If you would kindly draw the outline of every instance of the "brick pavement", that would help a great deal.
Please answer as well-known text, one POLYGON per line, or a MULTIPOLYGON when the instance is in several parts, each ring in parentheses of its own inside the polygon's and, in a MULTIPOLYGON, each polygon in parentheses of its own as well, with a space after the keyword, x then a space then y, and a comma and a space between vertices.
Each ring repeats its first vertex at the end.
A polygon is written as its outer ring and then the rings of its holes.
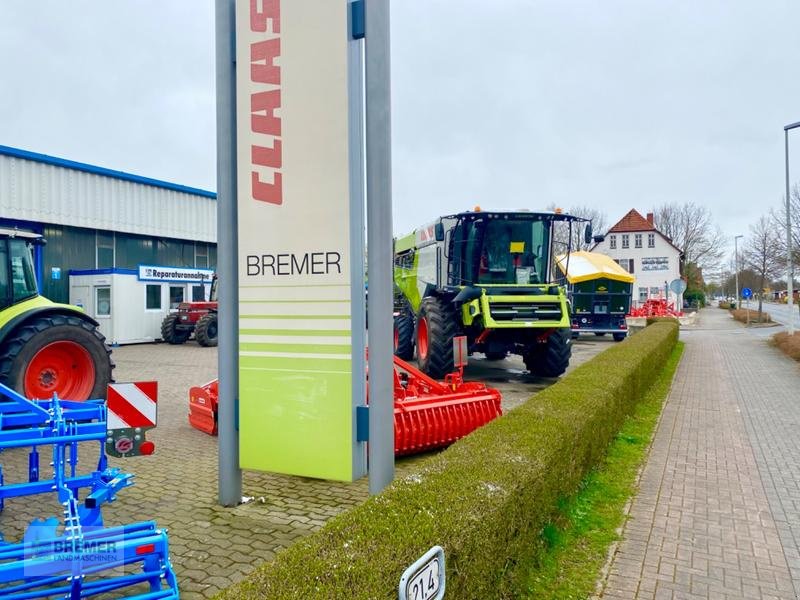
POLYGON ((649 454, 621 541, 614 556, 602 596, 609 599, 652 598, 695 598, 790 599, 800 597, 800 438, 797 431, 800 424, 800 367, 767 345, 764 330, 752 332, 733 322, 724 310, 706 309, 696 330, 681 333, 686 346, 649 454))
MULTIPOLYGON (((159 426, 147 435, 157 444, 154 456, 110 460, 111 464, 136 474, 135 486, 121 491, 117 501, 105 507, 103 513, 108 526, 151 519, 169 530, 171 559, 178 578, 183 599, 206 598, 244 577, 257 565, 272 558, 276 552, 324 524, 331 517, 368 498, 367 478, 353 483, 341 483, 265 473, 245 472, 243 480, 243 493, 254 501, 229 509, 217 506, 217 440, 189 427, 187 420, 189 386, 203 384, 216 376, 217 356, 216 348, 202 348, 192 341, 185 345, 149 344, 114 348, 117 381, 159 380, 159 426)), ((490 381, 504 392, 504 409, 511 408, 552 382, 526 375, 520 359, 512 358, 502 362, 474 361, 472 372, 490 381)), ((62 514, 54 498, 42 495, 31 501, 21 500, 9 501, 0 516, 0 530, 7 540, 18 540, 31 519, 62 514)), ((27 475, 27 453, 15 450, 1 456, 6 482, 22 481, 27 475)), ((575 345, 573 367, 613 344, 610 340, 589 340, 575 345)), ((412 472, 426 455, 398 460, 396 473, 401 477, 412 472)), ((88 471, 97 463, 97 448, 81 448, 81 466, 88 471)))

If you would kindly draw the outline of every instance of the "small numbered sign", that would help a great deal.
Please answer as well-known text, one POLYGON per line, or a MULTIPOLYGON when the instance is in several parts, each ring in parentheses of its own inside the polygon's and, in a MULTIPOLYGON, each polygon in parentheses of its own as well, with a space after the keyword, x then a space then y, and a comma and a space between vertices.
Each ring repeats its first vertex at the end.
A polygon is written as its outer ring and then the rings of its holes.
POLYGON ((445 588, 445 571, 444 550, 439 546, 434 546, 404 572, 401 578, 399 588, 399 600, 440 600, 444 598, 445 588))

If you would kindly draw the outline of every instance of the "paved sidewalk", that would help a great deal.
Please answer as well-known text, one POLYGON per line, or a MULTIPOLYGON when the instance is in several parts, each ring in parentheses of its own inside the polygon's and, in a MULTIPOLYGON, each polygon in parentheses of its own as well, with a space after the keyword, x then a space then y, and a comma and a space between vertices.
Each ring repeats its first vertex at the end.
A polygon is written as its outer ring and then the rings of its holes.
POLYGON ((726 312, 715 308, 703 311, 698 328, 680 333, 687 345, 651 449, 618 551, 614 557, 603 599, 659 598, 800 599, 800 366, 767 345, 764 330, 750 331, 732 321, 726 312))

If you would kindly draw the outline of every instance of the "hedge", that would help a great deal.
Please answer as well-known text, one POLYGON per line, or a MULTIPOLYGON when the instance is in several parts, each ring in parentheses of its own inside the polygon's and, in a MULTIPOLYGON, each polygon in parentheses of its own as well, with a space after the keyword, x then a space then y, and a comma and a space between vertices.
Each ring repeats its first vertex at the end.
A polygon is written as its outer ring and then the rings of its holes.
POLYGON ((329 521, 323 528, 279 554, 273 561, 261 566, 240 583, 217 595, 220 599, 259 598, 280 599, 397 598, 397 586, 402 572, 434 544, 442 545, 446 555, 447 599, 514 598, 543 546, 541 531, 555 513, 559 500, 575 492, 584 476, 600 461, 622 423, 658 375, 679 338, 677 322, 658 322, 582 365, 522 405, 422 463, 416 473, 394 482, 382 493, 329 521))

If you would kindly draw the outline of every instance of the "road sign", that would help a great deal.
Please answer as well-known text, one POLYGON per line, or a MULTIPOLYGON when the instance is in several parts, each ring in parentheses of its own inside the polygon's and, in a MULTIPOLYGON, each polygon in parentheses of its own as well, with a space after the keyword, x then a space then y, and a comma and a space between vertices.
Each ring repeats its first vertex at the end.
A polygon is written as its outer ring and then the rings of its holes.
POLYGON ((749 287, 746 287, 742 288, 741 293, 742 298, 747 299, 753 298, 752 297, 752 291, 749 287))
POLYGON ((108 410, 108 429, 117 429, 131 427, 155 427, 157 420, 157 381, 121 383, 109 384, 107 404, 108 410))
POLYGON ((434 546, 404 572, 401 578, 399 588, 399 600, 441 600, 445 593, 445 573, 444 550, 439 546, 434 546))
POLYGON ((671 281, 669 285, 670 290, 674 293, 678 295, 682 294, 687 288, 687 283, 682 279, 678 278, 671 281))

